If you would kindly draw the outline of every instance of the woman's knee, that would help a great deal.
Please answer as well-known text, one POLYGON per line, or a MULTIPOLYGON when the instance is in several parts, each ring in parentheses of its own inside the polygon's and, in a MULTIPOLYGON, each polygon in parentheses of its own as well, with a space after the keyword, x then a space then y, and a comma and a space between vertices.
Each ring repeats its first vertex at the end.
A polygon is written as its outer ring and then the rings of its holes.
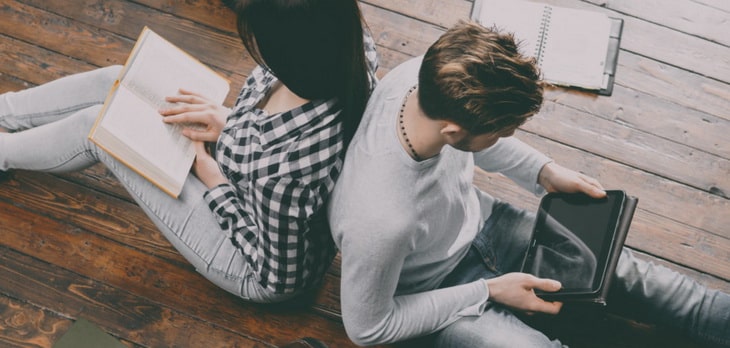
POLYGON ((78 128, 82 135, 88 135, 95 123, 104 105, 93 105, 81 110, 68 118, 68 122, 72 122, 77 125, 77 130, 78 128))
POLYGON ((92 75, 92 78, 88 80, 93 86, 94 84, 96 90, 103 91, 107 93, 119 77, 120 74, 123 67, 120 65, 113 65, 101 68, 88 72, 88 74, 92 75))

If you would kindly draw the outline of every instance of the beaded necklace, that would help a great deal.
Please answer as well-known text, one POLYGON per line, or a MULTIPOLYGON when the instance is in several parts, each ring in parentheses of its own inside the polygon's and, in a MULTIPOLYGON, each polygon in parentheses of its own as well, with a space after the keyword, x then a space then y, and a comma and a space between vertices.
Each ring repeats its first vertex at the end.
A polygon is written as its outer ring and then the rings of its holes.
POLYGON ((417 85, 410 88, 404 98, 399 114, 399 121, 400 129, 406 144, 410 150, 414 159, 417 161, 421 161, 421 158, 415 150, 407 135, 405 128, 404 119, 404 111, 409 97, 412 93, 417 87, 417 85))

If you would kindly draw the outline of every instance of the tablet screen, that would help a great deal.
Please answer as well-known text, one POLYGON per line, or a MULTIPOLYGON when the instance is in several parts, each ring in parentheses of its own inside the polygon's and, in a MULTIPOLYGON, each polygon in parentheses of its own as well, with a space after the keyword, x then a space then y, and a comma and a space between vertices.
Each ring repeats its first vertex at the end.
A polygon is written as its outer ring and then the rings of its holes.
POLYGON ((554 279, 562 282, 562 290, 557 293, 566 294, 591 294, 600 289, 612 247, 619 217, 624 199, 624 193, 620 191, 608 191, 605 199, 594 199, 582 194, 548 194, 543 198, 539 209, 532 242, 525 259, 523 271, 544 278, 554 279))

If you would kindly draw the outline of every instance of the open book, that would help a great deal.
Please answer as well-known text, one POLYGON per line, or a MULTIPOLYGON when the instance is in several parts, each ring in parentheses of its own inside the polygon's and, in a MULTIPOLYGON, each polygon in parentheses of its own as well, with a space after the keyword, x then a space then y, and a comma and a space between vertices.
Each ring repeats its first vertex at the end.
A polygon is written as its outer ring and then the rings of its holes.
POLYGON ((195 157, 193 143, 182 134, 182 126, 165 124, 158 109, 169 106, 164 97, 178 94, 181 87, 204 95, 211 100, 222 104, 229 91, 229 81, 213 71, 145 26, 118 79, 107 96, 104 106, 88 138, 111 155, 156 185, 165 192, 176 198, 180 193, 195 157))
POLYGON ((476 0, 472 12, 472 19, 487 27, 493 27, 513 33, 520 44, 521 53, 525 55, 535 57, 543 75, 544 80, 552 84, 591 90, 603 95, 611 95, 612 91, 623 24, 623 20, 609 17, 597 12, 553 6, 530 1, 516 0, 476 0))

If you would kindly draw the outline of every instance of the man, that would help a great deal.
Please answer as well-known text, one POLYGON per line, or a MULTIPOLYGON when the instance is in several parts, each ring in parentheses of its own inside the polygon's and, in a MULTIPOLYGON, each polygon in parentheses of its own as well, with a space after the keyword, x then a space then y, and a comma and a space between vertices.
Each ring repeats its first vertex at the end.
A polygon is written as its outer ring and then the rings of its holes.
MULTIPOLYGON (((562 304, 536 298, 533 289, 556 291, 562 286, 556 281, 517 272, 530 237, 534 216, 497 200, 472 186, 474 164, 488 171, 499 171, 536 195, 548 191, 583 192, 596 198, 606 195, 598 181, 561 166, 511 136, 517 127, 538 111, 542 103, 542 87, 534 61, 520 55, 512 37, 464 21, 456 25, 431 46, 423 58, 414 58, 391 71, 380 83, 371 98, 359 130, 349 148, 341 176, 330 199, 329 216, 334 238, 342 254, 342 278, 341 293, 343 320, 350 339, 361 345, 387 343, 432 334, 437 347, 537 347, 562 345, 523 323, 514 313, 529 312, 558 313, 562 304)), ((615 292, 629 300, 637 300, 652 317, 681 327, 693 335, 718 344, 730 344, 730 295, 713 292, 669 270, 641 262, 624 249, 616 273, 615 292)))

